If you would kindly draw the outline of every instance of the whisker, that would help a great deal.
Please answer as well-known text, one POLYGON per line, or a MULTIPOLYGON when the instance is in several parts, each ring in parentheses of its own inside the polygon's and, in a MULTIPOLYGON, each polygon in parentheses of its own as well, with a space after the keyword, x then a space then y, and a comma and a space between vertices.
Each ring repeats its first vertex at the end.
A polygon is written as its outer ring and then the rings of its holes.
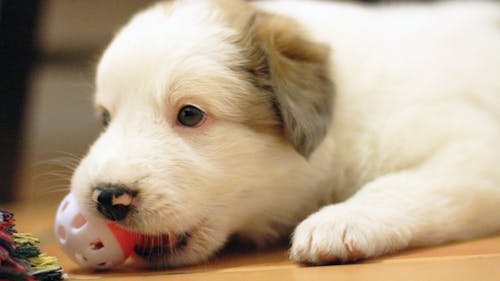
POLYGON ((51 151, 47 153, 51 158, 38 161, 32 165, 33 171, 32 184, 38 188, 32 192, 35 197, 42 197, 57 193, 66 193, 70 191, 71 179, 72 175, 82 159, 82 157, 66 151, 51 151))
POLYGON ((33 195, 35 199, 36 198, 41 198, 46 197, 53 194, 60 193, 67 193, 69 192, 69 188, 65 186, 55 186, 48 190, 43 191, 45 192, 35 191, 33 195))

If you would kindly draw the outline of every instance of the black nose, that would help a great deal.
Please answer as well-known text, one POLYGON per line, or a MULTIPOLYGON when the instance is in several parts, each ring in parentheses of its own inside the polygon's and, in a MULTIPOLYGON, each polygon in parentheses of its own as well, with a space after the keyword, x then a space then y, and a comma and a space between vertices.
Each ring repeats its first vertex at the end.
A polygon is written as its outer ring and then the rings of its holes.
POLYGON ((117 185, 101 185, 96 187, 92 195, 93 201, 96 202, 96 207, 99 212, 105 217, 110 220, 114 221, 118 221, 122 220, 126 217, 130 210, 132 203, 134 197, 136 196, 137 192, 131 190, 125 186, 117 185))

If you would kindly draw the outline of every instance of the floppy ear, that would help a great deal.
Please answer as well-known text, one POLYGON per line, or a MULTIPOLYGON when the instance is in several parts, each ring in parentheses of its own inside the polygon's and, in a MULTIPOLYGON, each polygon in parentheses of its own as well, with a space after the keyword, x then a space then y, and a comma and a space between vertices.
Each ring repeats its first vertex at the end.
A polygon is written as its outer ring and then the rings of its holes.
POLYGON ((295 22, 287 18, 258 11, 253 16, 248 23, 244 40, 246 47, 246 56, 251 59, 248 69, 252 74, 255 84, 262 89, 269 92, 278 114, 281 119, 286 137, 301 154, 308 157, 324 138, 331 120, 334 89, 330 76, 329 65, 329 48, 324 45, 311 41, 295 22))

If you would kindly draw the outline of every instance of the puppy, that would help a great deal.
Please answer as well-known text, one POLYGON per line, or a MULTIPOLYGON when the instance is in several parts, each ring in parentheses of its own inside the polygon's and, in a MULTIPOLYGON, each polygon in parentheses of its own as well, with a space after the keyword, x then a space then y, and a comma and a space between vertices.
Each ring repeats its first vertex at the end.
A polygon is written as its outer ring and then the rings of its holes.
POLYGON ((487 235, 500 229, 500 6, 494 3, 478 2, 375 7, 343 3, 304 1, 248 3, 234 0, 161 2, 136 15, 116 36, 104 53, 97 67, 95 102, 106 127, 76 170, 72 179, 72 189, 83 208, 93 215, 107 218, 143 235, 135 252, 153 265, 178 266, 204 262, 220 250, 232 235, 264 247, 292 234, 290 257, 297 262, 317 264, 340 263, 379 256, 411 247, 424 246, 487 235))

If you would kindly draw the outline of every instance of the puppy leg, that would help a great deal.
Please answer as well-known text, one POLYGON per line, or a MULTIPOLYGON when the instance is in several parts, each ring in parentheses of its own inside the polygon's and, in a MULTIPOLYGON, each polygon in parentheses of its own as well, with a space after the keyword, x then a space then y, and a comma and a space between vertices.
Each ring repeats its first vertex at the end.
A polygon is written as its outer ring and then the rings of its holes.
POLYGON ((467 239, 490 233, 500 228, 500 151, 494 142, 477 141, 451 144, 420 165, 412 168, 383 176, 367 184, 351 198, 343 203, 326 206, 302 222, 295 230, 290 256, 293 260, 306 263, 321 264, 350 261, 382 255, 410 247, 438 244, 445 241, 467 239))

